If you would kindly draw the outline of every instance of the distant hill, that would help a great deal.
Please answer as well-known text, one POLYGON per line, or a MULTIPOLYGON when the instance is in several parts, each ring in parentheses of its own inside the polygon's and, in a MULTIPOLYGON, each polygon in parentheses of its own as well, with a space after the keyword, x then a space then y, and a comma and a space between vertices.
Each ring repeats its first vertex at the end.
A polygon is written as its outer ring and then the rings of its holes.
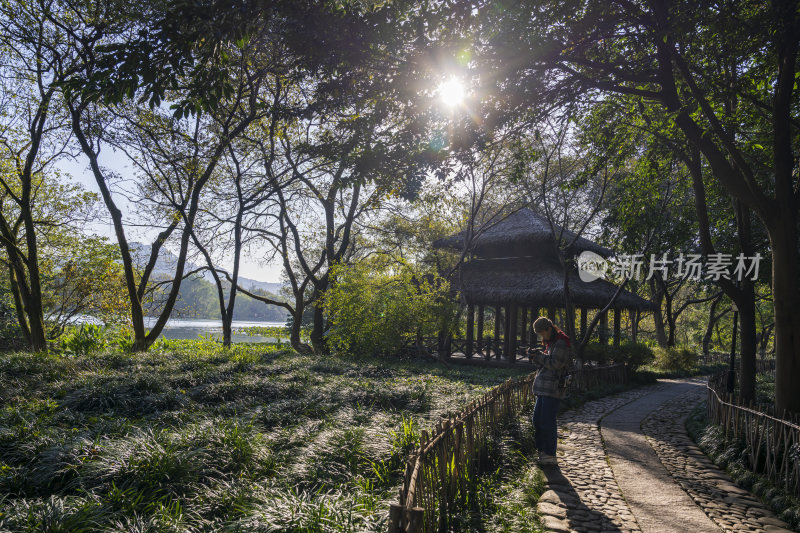
MULTIPOLYGON (((271 282, 264 282, 240 276, 239 279, 239 286, 251 291, 259 289, 272 294, 279 294, 283 284, 271 282)), ((209 273, 209 278, 211 277, 209 273)))
MULTIPOLYGON (((204 271, 201 277, 186 278, 181 284, 178 300, 172 313, 172 317, 189 318, 218 318, 219 314, 218 298, 213 278, 210 272, 204 271)), ((234 313, 234 319, 239 320, 270 321, 284 321, 287 314, 286 310, 277 306, 267 305, 240 293, 237 297, 234 313)), ((162 248, 153 271, 153 278, 171 278, 174 274, 178 257, 170 251, 162 248)), ((264 282, 240 276, 239 285, 252 292, 272 296, 280 300, 281 283, 264 282)), ((134 265, 141 269, 148 262, 152 246, 133 242, 131 249, 134 265)), ((200 267, 188 260, 184 271, 191 271, 200 267)), ((154 308, 151 312, 157 312, 154 308)))
MULTIPOLYGON (((171 276, 174 274, 178 257, 168 249, 162 247, 159 252, 159 256, 154 269, 154 274, 171 276)), ((265 282, 239 276, 239 285, 248 290, 260 289, 269 293, 278 295, 283 284, 274 282, 265 282)), ((133 260, 135 265, 141 268, 146 264, 150 257, 152 247, 148 244, 136 243, 132 243, 130 247, 133 260)), ((199 268, 201 266, 187 260, 185 270, 190 271, 199 268)), ((209 271, 204 271, 203 278, 212 283, 215 282, 212 275, 209 271)))

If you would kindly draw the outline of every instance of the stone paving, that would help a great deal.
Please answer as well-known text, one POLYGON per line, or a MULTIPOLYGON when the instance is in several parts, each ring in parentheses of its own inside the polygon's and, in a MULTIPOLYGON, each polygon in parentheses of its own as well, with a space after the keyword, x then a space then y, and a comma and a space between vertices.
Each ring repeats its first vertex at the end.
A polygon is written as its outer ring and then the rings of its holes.
POLYGON ((608 413, 650 393, 661 385, 644 389, 637 389, 588 403, 559 417, 559 436, 564 440, 558 445, 559 468, 544 468, 549 490, 540 497, 538 508, 548 531, 561 532, 577 531, 584 532, 638 532, 640 529, 615 480, 614 475, 608 463, 598 425, 601 418, 608 413))
POLYGON ((692 385, 684 383, 675 383, 662 390, 655 391, 608 414, 601 421, 600 430, 611 466, 617 482, 643 533, 682 533, 688 531, 720 531, 717 527, 671 477, 661 464, 658 457, 641 431, 641 421, 667 401, 689 389, 692 385))
POLYGON ((760 531, 773 533, 790 530, 754 497, 739 488, 701 453, 685 433, 684 417, 702 398, 703 387, 689 385, 697 380, 665 381, 656 385, 638 389, 588 403, 559 417, 559 467, 543 467, 549 489, 541 496, 537 507, 547 531, 560 532, 618 533, 683 530, 689 533, 696 531, 760 531), (626 457, 633 450, 635 457, 626 457))
POLYGON ((787 525, 766 508, 759 499, 739 487, 722 471, 708 459, 686 433, 685 420, 691 410, 706 397, 705 382, 700 382, 692 390, 665 403, 656 411, 652 412, 642 423, 642 430, 669 474, 699 507, 724 531, 761 532, 778 532, 787 531, 787 525))

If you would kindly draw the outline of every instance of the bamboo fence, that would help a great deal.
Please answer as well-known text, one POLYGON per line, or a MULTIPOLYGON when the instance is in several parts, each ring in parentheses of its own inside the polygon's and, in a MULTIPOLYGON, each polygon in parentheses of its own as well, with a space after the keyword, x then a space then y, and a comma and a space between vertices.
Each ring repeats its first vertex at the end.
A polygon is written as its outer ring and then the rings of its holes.
MULTIPOLYGON (((448 530, 448 519, 454 510, 463 508, 474 495, 470 494, 471 483, 489 458, 485 456, 485 445, 489 436, 503 418, 517 416, 530 400, 535 373, 516 379, 510 379, 469 404, 458 414, 449 414, 438 423, 432 432, 422 431, 420 446, 408 459, 399 501, 390 505, 389 533, 429 533, 448 530)), ((625 365, 613 365, 609 367, 587 367, 571 372, 570 391, 584 390, 602 383, 624 383, 626 378, 625 365)))
POLYGON ((726 439, 730 438, 744 441, 751 471, 764 475, 774 483, 796 497, 800 497, 800 426, 784 417, 780 418, 757 410, 750 406, 740 405, 735 397, 725 392, 725 372, 710 377, 707 385, 708 399, 707 407, 709 419, 723 428, 726 439))
MULTIPOLYGON (((711 351, 707 356, 700 355, 699 362, 703 364, 715 364, 722 363, 727 364, 730 360, 730 352, 711 351)), ((756 359, 756 373, 769 374, 774 378, 775 366, 775 357, 760 358, 760 357, 756 359)), ((737 353, 735 358, 736 370, 739 371, 739 366, 741 363, 741 356, 737 353)))

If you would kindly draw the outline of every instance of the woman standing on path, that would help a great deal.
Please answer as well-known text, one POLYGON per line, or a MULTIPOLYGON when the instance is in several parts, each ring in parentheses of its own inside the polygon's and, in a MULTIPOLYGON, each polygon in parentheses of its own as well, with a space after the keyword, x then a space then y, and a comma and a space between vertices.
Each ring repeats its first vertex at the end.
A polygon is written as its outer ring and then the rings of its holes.
POLYGON ((536 397, 533 415, 533 422, 535 434, 535 444, 538 451, 540 465, 556 465, 557 427, 556 417, 560 401, 566 394, 565 378, 572 361, 569 337, 548 318, 543 316, 536 319, 533 324, 533 329, 543 342, 545 347, 545 353, 537 350, 532 360, 540 368, 533 385, 533 392, 536 397))

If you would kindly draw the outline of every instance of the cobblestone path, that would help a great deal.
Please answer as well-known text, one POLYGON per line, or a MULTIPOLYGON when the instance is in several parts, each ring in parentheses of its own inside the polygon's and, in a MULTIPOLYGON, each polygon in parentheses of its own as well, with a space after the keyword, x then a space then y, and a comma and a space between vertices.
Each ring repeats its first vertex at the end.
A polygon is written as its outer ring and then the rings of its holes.
POLYGON ((663 380, 657 384, 590 402, 559 417, 559 467, 545 467, 548 489, 539 500, 538 508, 548 532, 679 532, 683 533, 732 531, 773 533, 787 531, 787 526, 753 496, 738 487, 699 451, 685 432, 684 417, 704 398, 705 388, 701 380, 663 380))

